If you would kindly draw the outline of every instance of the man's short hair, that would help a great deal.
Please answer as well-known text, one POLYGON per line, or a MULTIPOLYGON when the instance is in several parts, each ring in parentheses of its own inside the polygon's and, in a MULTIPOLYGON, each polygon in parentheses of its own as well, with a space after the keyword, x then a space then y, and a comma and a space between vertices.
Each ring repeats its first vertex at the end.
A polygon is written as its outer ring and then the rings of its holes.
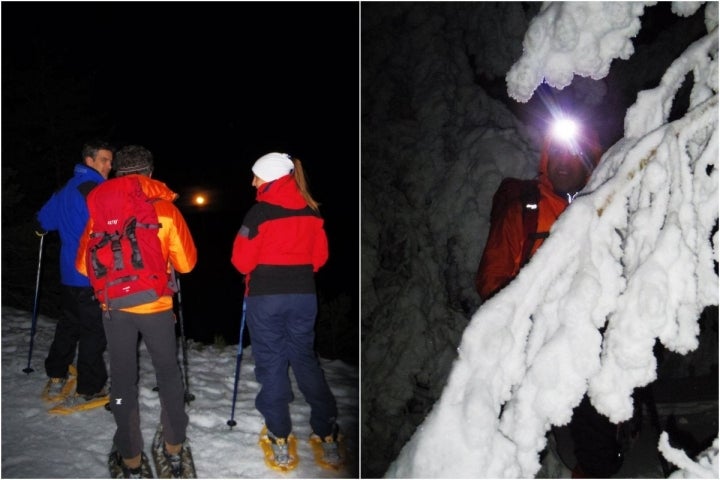
POLYGON ((87 142, 83 145, 81 153, 81 161, 84 162, 85 158, 89 157, 95 159, 96 156, 99 150, 106 150, 110 151, 114 154, 116 150, 115 147, 105 140, 95 139, 87 142))

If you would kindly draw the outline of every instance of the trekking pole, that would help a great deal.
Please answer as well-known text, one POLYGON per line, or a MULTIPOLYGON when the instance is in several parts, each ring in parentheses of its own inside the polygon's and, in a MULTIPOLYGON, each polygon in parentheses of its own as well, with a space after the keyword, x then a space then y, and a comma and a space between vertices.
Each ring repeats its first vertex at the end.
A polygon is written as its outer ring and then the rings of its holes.
POLYGON ((30 365, 33 350, 34 336, 36 331, 36 327, 38 311, 38 306, 39 292, 41 273, 42 258, 44 241, 44 235, 40 235, 39 249, 35 291, 31 327, 30 341, 27 367, 22 371, 28 374, 34 371, 30 365))
POLYGON ((240 331, 236 362, 234 381, 234 388, 232 404, 231 417, 227 422, 231 429, 237 424, 234 419, 235 407, 236 403, 238 382, 243 349, 243 337, 246 313, 246 303, 244 299, 243 304, 240 331))
POLYGON ((182 363, 184 372, 185 388, 184 399, 187 404, 195 399, 195 396, 189 392, 189 386, 188 367, 186 347, 186 340, 184 330, 184 320, 182 304, 181 286, 179 277, 176 273, 174 268, 171 267, 171 274, 174 282, 177 286, 178 307, 178 311, 180 323, 181 344, 183 359, 182 363))

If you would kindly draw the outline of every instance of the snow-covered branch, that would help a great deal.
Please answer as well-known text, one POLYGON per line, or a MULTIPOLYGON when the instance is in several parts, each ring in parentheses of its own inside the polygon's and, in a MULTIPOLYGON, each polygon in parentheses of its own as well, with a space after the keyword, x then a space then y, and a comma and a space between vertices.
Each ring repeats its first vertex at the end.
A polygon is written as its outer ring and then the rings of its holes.
MULTIPOLYGON (((689 47, 671 66, 657 89, 642 93, 627 115, 626 137, 606 153, 585 191, 556 222, 548 239, 514 281, 477 311, 464 333, 449 380, 438 402, 387 472, 387 477, 531 477, 539 470, 538 454, 545 445, 545 435, 550 426, 566 424, 586 390, 596 408, 616 423, 631 417, 633 388, 649 384, 655 377, 653 346, 658 338, 670 349, 684 354, 697 346, 697 320, 704 305, 717 305, 717 276, 713 270, 713 259, 718 259, 717 236, 711 240, 711 231, 718 217, 717 20, 710 34, 689 47), (695 82, 687 115, 668 124, 669 106, 686 75, 691 70, 695 82)), ((558 15, 572 16, 572 8, 553 4, 541 12, 542 29, 553 39, 571 34, 568 22, 560 21, 558 15)), ((612 9, 633 7, 614 5, 593 15, 594 24, 614 27, 619 38, 627 38, 628 27, 612 9)), ((625 43, 617 40, 614 52, 602 50, 602 62, 627 54, 625 43)), ((614 36, 595 30, 598 51, 614 36)), ((570 71, 581 74, 606 71, 601 62, 591 71, 570 65, 570 71)), ((531 26, 525 41, 540 45, 538 29, 531 26)), ((543 63, 568 66, 556 57, 544 57, 543 63)), ((708 17, 717 19, 717 4, 707 6, 708 17)), ((547 72, 527 67, 528 59, 521 67, 543 77, 547 72)))

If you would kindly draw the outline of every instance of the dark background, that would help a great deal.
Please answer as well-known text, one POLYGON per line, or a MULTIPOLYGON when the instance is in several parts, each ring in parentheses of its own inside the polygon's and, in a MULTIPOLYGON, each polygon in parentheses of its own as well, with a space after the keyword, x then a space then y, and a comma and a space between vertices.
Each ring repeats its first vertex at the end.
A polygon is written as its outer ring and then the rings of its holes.
MULTIPOLYGON (((2 304, 32 310, 38 259, 38 241, 30 222, 45 201, 70 178, 84 141, 98 137, 109 139, 118 148, 128 144, 142 144, 155 155, 155 177, 180 194, 177 204, 188 222, 200 253, 196 270, 181 277, 185 335, 198 341, 237 343, 244 285, 242 276, 230 265, 231 245, 244 215, 255 199, 250 167, 258 157, 272 151, 287 152, 302 160, 312 194, 320 202, 330 246, 330 260, 317 276, 320 306, 316 343, 320 355, 358 363, 359 273, 359 4, 352 2, 46 2, 2 2, 2 304), (210 202, 202 208, 189 202, 195 192, 205 192, 210 202)), ((42 264, 39 313, 56 318, 58 310, 58 236, 53 233, 46 238, 42 264)))

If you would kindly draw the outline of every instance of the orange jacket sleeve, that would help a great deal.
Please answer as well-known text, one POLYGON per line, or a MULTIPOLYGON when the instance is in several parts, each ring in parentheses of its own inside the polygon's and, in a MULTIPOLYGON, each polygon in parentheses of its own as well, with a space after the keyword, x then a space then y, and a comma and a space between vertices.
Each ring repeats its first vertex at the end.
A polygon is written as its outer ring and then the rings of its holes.
POLYGON ((522 213, 522 206, 519 202, 515 202, 507 208, 504 215, 491 223, 490 230, 477 272, 475 280, 476 289, 484 302, 501 289, 515 277, 519 271, 524 240, 524 231, 522 213))
POLYGON ((181 214, 175 205, 169 201, 160 201, 155 204, 159 221, 163 227, 159 230, 159 235, 164 255, 177 272, 182 273, 188 273, 195 267, 197 260, 197 250, 186 222, 181 214))
POLYGON ((75 265, 78 272, 88 277, 87 270, 86 259, 86 255, 87 245, 89 241, 93 226, 93 221, 91 217, 86 224, 85 228, 79 239, 79 245, 78 250, 76 256, 76 260, 75 265))

